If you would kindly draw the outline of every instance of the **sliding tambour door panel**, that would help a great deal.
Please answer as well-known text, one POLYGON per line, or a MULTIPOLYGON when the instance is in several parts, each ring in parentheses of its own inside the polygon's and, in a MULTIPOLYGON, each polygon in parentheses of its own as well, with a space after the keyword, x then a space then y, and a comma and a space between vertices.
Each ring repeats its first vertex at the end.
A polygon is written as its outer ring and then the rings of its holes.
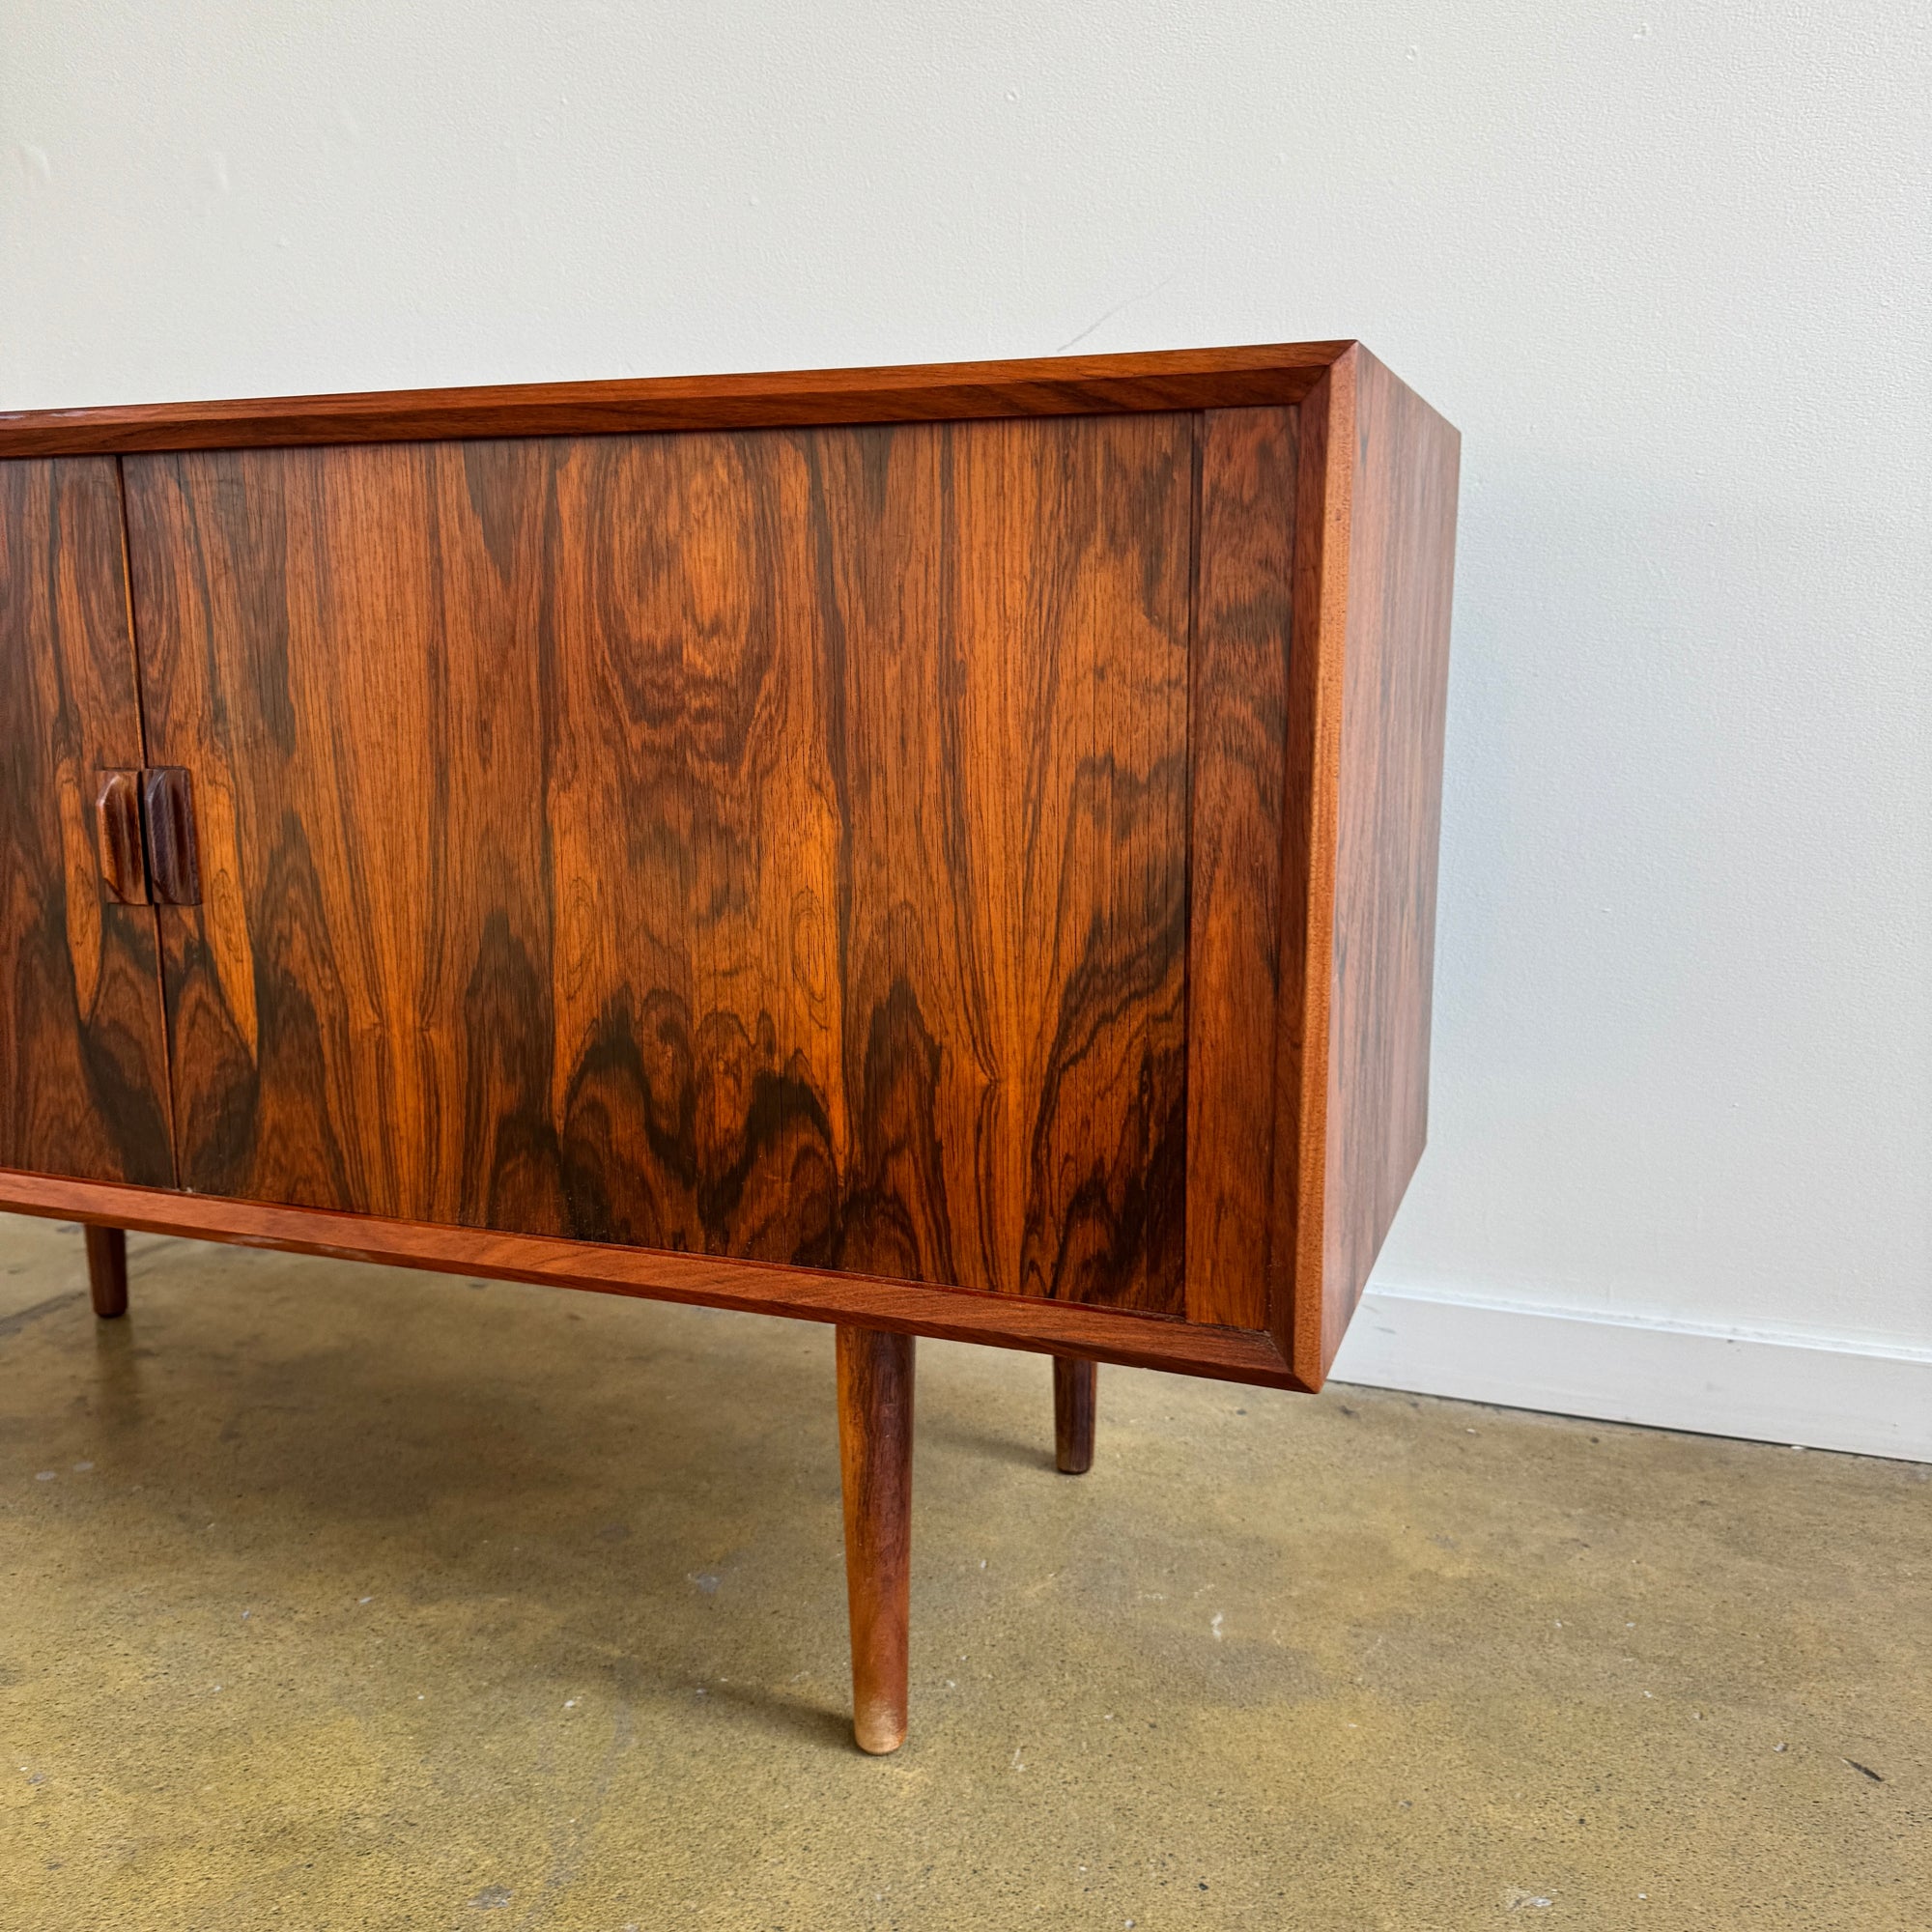
POLYGON ((196 453, 128 460, 129 519, 153 760, 189 767, 197 789, 204 904, 162 917, 185 1184, 251 1198, 818 1265, 1179 1314, 1184 1285, 1188 643, 1194 418, 1149 414, 896 427, 196 453))
MULTIPOLYGON (((103 890, 96 813, 103 771, 136 772, 144 762, 133 651, 128 629, 117 469, 113 457, 0 462, 0 1167, 163 1186, 174 1182, 165 1102, 165 1054, 153 908, 112 900, 103 890)), ((139 893, 137 858, 129 885, 139 893)))

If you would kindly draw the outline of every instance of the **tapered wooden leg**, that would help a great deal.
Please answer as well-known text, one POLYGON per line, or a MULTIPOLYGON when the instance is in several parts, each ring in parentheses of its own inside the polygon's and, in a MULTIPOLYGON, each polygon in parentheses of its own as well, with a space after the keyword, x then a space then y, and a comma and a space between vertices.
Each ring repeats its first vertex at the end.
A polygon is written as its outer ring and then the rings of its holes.
POLYGON ((107 1320, 125 1315, 128 1305, 128 1289, 125 1231, 119 1228, 88 1226, 84 1231, 92 1304, 97 1317, 107 1320))
POLYGON ((890 1753, 903 1742, 907 1726, 910 1516, 914 1379, 914 1337, 843 1324, 837 1331, 838 1414, 854 1697, 854 1736, 862 1750, 890 1753))
POLYGON ((1064 1473, 1080 1474, 1090 1471, 1094 1459, 1096 1406, 1097 1365, 1092 1361, 1057 1356, 1053 1358, 1057 1469, 1064 1473))

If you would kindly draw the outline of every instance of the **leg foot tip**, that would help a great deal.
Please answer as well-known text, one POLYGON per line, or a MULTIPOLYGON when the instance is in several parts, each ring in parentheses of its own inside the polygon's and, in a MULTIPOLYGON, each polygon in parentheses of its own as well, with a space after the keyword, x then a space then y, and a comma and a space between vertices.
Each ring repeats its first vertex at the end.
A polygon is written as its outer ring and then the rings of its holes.
POLYGON ((888 1755, 897 1750, 904 1742, 907 1732, 907 1721, 901 1714, 863 1713, 855 1717, 853 1728, 854 1740, 860 1749, 869 1755, 888 1755))

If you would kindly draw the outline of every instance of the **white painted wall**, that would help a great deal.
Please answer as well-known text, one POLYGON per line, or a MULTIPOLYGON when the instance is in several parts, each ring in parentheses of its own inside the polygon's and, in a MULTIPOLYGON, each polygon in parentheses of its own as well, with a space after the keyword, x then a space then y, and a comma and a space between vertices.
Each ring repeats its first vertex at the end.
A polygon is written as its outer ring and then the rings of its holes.
MULTIPOLYGON (((1927 14, 1910 0, 1634 0, 1003 5, 557 0, 0 1, 0 405, 20 406, 1122 349, 1358 334, 1463 427, 1465 463, 1445 820, 1433 1144, 1379 1267, 1380 1308, 1466 1300, 1821 1344, 1851 1360, 1932 1350, 1932 506, 1927 14)), ((1601 1399, 1562 1390, 1504 1336, 1502 1397, 1642 1407, 1641 1366, 1601 1399)), ((1447 1376, 1440 1321, 1405 1355, 1352 1341, 1342 1369, 1435 1386, 1447 1376)), ((1923 1378, 1858 1385, 1839 1406, 1931 1404, 1923 1378)), ((1727 1427, 1722 1403, 1692 1397, 1650 1418, 1727 1427)))

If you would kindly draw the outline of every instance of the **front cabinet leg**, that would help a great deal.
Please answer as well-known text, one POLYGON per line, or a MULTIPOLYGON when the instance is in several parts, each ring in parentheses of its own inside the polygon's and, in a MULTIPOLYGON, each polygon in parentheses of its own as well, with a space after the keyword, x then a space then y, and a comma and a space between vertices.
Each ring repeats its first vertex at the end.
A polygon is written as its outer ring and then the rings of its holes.
POLYGON ((907 1727, 910 1518, 915 1344, 912 1336, 842 1324, 837 1330, 838 1396, 854 1699, 854 1735, 859 1747, 873 1754, 892 1752, 903 1742, 907 1727))
POLYGON ((1090 1471, 1094 1460, 1096 1411, 1097 1365, 1092 1361, 1055 1355, 1053 1359, 1057 1467, 1061 1473, 1081 1474, 1090 1471))
POLYGON ((98 1318, 110 1319, 125 1315, 128 1305, 128 1285, 125 1231, 119 1228, 89 1225, 84 1230, 92 1306, 98 1318))

